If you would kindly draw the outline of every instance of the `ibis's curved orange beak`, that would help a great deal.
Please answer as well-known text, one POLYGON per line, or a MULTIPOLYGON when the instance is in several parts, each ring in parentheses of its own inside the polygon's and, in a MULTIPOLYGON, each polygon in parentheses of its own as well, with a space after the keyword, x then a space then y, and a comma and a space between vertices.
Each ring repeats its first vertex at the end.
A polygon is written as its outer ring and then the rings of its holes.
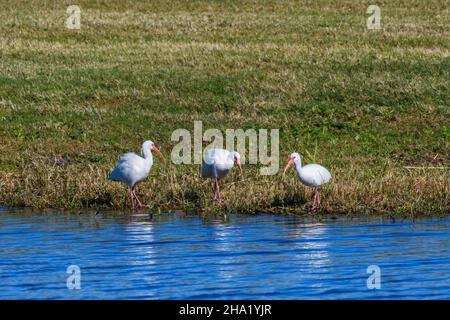
POLYGON ((166 161, 165 160, 162 154, 158 148, 154 145, 151 148, 151 150, 155 152, 160 158, 162 161, 166 161))
POLYGON ((289 168, 293 163, 294 162, 294 158, 289 158, 286 166, 284 170, 283 175, 284 175, 289 168))

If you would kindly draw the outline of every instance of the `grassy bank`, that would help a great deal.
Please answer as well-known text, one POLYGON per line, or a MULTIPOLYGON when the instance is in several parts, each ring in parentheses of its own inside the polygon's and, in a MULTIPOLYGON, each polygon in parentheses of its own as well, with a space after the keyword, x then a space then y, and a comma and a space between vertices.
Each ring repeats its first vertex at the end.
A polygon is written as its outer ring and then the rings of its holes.
MULTIPOLYGON (((106 180, 121 153, 138 149, 145 139, 153 140, 168 159, 174 143, 170 141, 172 130, 179 128, 192 129, 194 120, 203 120, 203 128, 279 128, 282 160, 293 151, 303 153, 305 163, 318 162, 329 168, 335 179, 322 191, 323 212, 382 213, 449 213, 449 165, 449 13, 446 1, 380 1, 382 30, 366 30, 368 1, 253 1, 152 1, 136 4, 132 1, 76 1, 81 8, 81 30, 65 29, 66 9, 74 1, 0 1, 0 205, 65 208, 96 207, 127 207, 129 199, 124 187, 106 180)), ((301 212, 312 193, 300 186, 292 170, 288 176, 259 176, 257 166, 246 165, 246 181, 237 183, 237 172, 223 182, 224 205, 218 210, 249 212, 270 209, 301 212)), ((199 179, 199 167, 156 162, 150 178, 137 189, 142 200, 155 209, 211 209, 212 185, 199 179)))

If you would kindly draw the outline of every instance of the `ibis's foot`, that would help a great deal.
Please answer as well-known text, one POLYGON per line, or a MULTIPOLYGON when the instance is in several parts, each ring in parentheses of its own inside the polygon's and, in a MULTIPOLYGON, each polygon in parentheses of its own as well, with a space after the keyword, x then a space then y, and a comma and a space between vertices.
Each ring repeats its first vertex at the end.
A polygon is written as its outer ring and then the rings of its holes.
POLYGON ((313 196, 312 203, 312 211, 315 213, 317 211, 318 207, 318 193, 316 190, 313 196))
POLYGON ((137 197, 135 198, 137 203, 136 202, 136 207, 134 208, 139 209, 144 209, 149 207, 147 205, 143 205, 139 200, 137 197))
POLYGON ((214 194, 213 201, 216 202, 221 200, 220 194, 219 192, 215 192, 214 194))
POLYGON ((135 208, 138 209, 146 208, 148 206, 143 205, 139 199, 136 194, 135 189, 132 189, 132 193, 134 197, 135 201, 136 199, 136 204, 135 208))
POLYGON ((216 203, 221 203, 222 201, 219 193, 215 193, 214 197, 213 198, 213 202, 216 203))
POLYGON ((310 213, 312 214, 315 214, 317 210, 316 197, 314 197, 313 201, 312 199, 310 206, 311 204, 311 209, 310 213))

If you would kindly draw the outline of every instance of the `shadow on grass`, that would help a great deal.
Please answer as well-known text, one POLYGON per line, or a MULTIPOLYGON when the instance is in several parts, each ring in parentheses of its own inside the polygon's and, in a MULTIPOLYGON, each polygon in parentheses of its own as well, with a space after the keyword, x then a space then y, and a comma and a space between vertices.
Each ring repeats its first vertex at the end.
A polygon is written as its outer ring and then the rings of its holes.
POLYGON ((276 207, 297 206, 303 206, 308 203, 309 200, 305 198, 305 194, 303 193, 296 192, 294 193, 288 193, 281 196, 277 195, 273 200, 271 204, 271 206, 276 207))

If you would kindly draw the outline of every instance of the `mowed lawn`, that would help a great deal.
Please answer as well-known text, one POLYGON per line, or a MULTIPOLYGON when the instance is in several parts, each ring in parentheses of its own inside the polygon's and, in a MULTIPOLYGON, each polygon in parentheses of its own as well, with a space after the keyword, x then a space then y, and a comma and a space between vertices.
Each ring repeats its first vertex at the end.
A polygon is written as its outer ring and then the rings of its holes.
POLYGON ((162 164, 158 159, 147 181, 138 187, 139 197, 154 210, 195 210, 230 212, 255 212, 267 210, 300 213, 309 211, 305 204, 313 193, 299 184, 293 170, 283 178, 281 171, 289 153, 299 151, 305 163, 321 163, 330 169, 334 181, 322 191, 322 213, 449 213, 449 139, 450 135, 449 116, 449 9, 447 1, 391 0, 375 1, 343 1, 321 0, 299 1, 154 1, 13 1, 0 0, 0 205, 61 208, 123 208, 130 205, 125 187, 106 180, 121 153, 138 150, 145 139, 153 140, 169 160, 162 164), (174 165, 170 161, 172 131, 179 128, 192 130, 195 120, 203 120, 203 129, 280 128, 281 173, 273 176, 260 176, 257 165, 245 165, 246 181, 238 183, 237 171, 223 181, 223 204, 212 204, 212 184, 199 178, 199 165, 174 165), (81 7, 81 30, 66 29, 67 7, 73 3, 81 7), (371 3, 381 7, 381 30, 368 30, 366 9, 371 3))

